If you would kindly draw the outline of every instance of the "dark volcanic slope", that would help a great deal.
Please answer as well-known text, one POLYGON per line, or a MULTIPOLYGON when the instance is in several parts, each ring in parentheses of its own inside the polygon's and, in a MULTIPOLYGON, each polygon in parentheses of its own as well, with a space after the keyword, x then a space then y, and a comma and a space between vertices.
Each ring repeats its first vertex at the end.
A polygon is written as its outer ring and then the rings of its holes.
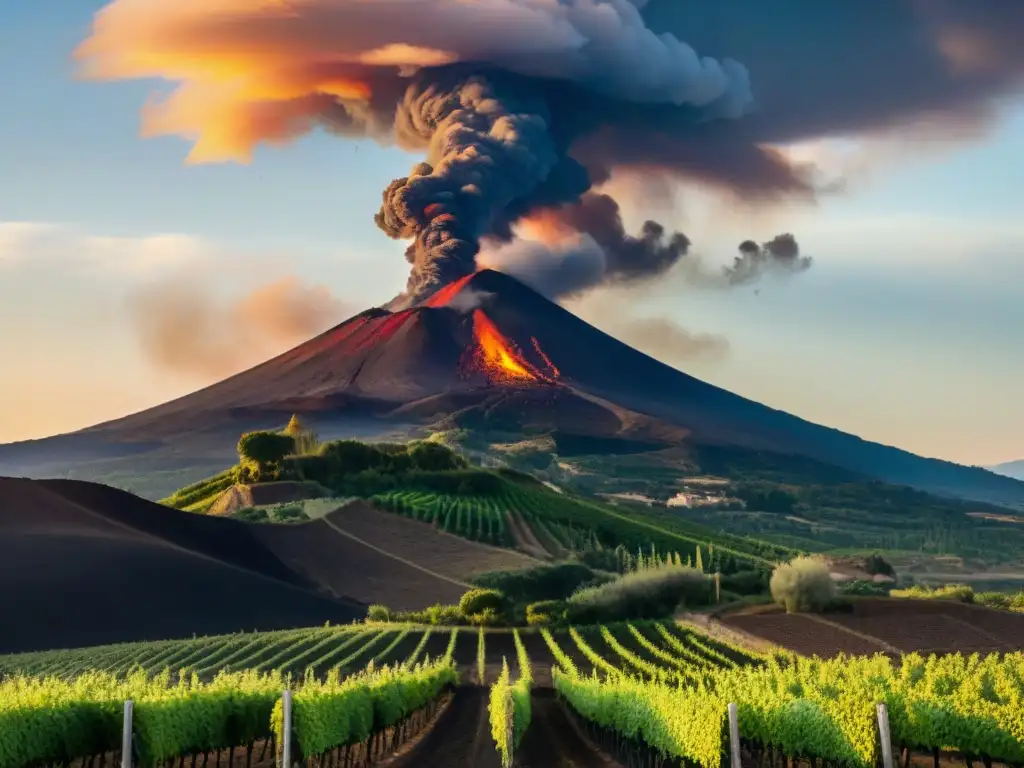
POLYGON ((278 628, 347 621, 364 614, 363 606, 314 594, 306 580, 289 569, 242 524, 169 510, 113 489, 70 481, 34 481, 0 477, 0 615, 5 618, 0 640, 0 652, 83 646, 118 641, 168 638, 243 630, 278 628))
POLYGON ((366 311, 312 340, 257 367, 175 401, 71 435, 20 445, 0 446, 0 469, 23 472, 41 457, 80 458, 91 450, 121 455, 175 445, 216 424, 224 434, 277 424, 295 410, 351 425, 392 420, 424 424, 458 411, 478 424, 528 427, 622 434, 622 408, 649 418, 640 433, 667 432, 656 424, 678 427, 694 442, 805 456, 874 478, 938 493, 988 501, 1024 503, 1024 483, 986 471, 920 457, 814 424, 738 396, 673 369, 599 331, 509 276, 486 269, 443 292, 444 300, 394 314, 378 309, 366 311), (501 334, 512 341, 528 364, 545 371, 544 354, 560 371, 556 387, 532 387, 534 395, 491 385, 485 375, 463 364, 474 343, 474 308, 481 307, 501 334))
POLYGON ((469 286, 494 297, 485 305, 489 315, 506 336, 519 340, 536 338, 544 351, 573 385, 620 405, 692 430, 693 441, 802 455, 889 482, 911 486, 932 492, 979 500, 1024 503, 1024 483, 981 469, 923 457, 815 424, 739 396, 678 371, 614 339, 510 277, 487 270, 476 275, 469 286))
POLYGON ((456 604, 469 585, 421 570, 408 562, 375 549, 376 543, 368 540, 369 546, 354 538, 327 517, 303 525, 281 526, 268 525, 255 527, 256 532, 270 549, 296 571, 334 595, 344 596, 364 604, 384 604, 395 610, 421 610, 435 603, 456 604))

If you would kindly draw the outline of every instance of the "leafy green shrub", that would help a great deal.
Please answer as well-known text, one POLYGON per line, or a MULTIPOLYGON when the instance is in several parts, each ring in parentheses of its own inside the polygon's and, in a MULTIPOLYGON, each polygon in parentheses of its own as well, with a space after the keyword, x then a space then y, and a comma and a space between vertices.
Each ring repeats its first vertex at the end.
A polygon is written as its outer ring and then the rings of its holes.
POLYGON ((921 585, 914 585, 904 589, 894 589, 890 591, 890 596, 896 598, 946 600, 973 604, 975 596, 973 590, 969 585, 959 584, 951 584, 933 588, 921 585))
POLYGON ((279 463, 287 455, 293 452, 295 447, 295 441, 291 436, 267 431, 256 431, 243 434, 237 445, 238 454, 243 459, 248 459, 258 464, 262 467, 279 463))
POLYGON ((265 509, 252 507, 248 507, 237 510, 232 516, 236 519, 251 523, 269 523, 270 519, 265 509))
POLYGON ((408 453, 413 465, 417 469, 425 471, 448 471, 467 468, 468 464, 464 458, 444 445, 434 442, 422 441, 410 444, 408 453))
POLYGON ((500 612, 504 609, 506 602, 505 597, 499 590, 478 588, 467 591, 461 598, 458 607, 463 615, 469 617, 489 609, 500 612))
POLYGON ((889 593, 889 589, 886 585, 864 580, 855 580, 842 586, 841 591, 844 595, 853 596, 887 596, 889 593))
POLYGON ((574 623, 599 623, 627 619, 660 618, 670 615, 681 605, 698 606, 710 604, 713 598, 713 584, 705 574, 691 567, 673 565, 628 573, 608 583, 579 590, 567 600, 567 618, 574 623))
POLYGON ((498 626, 504 623, 504 617, 501 612, 492 607, 488 607, 479 612, 466 615, 470 624, 481 627, 498 626))
POLYGON ((1011 610, 1013 598, 1013 596, 1009 594, 997 592, 982 592, 974 594, 974 603, 990 608, 1000 610, 1011 610))
POLYGON ((302 505, 296 504, 290 504, 272 508, 269 513, 270 518, 273 522, 280 523, 290 523, 307 521, 309 519, 303 510, 302 505))
POLYGON ((312 480, 328 486, 331 476, 331 463, 329 459, 320 455, 301 455, 286 457, 282 462, 282 474, 296 480, 312 480))
POLYGON ((437 626, 457 626, 469 623, 457 605, 434 604, 421 611, 410 611, 406 612, 394 611, 383 605, 374 605, 370 607, 367 618, 369 621, 422 624, 437 626))
POLYGON ((445 626, 458 625, 464 623, 465 618, 458 605, 447 605, 435 604, 427 608, 424 612, 427 624, 445 626))
POLYGON ((730 574, 721 576, 721 587, 723 591, 727 591, 744 596, 767 593, 769 580, 767 572, 759 570, 740 570, 730 574))
POLYGON ((564 563, 555 565, 542 565, 531 568, 512 571, 497 571, 481 574, 472 580, 475 585, 500 591, 510 600, 516 603, 532 603, 541 601, 564 600, 581 587, 609 581, 612 577, 599 575, 581 563, 564 563))
POLYGON ((566 614, 566 606, 564 601, 556 600, 546 600, 529 604, 526 608, 525 618, 528 625, 544 625, 553 624, 562 621, 566 614))
POLYGON ((391 615, 387 606, 380 604, 374 604, 369 607, 367 615, 367 620, 377 622, 387 622, 391 620, 391 615))
POLYGON ((597 569, 609 572, 620 572, 624 569, 617 553, 620 549, 624 551, 626 549, 620 545, 618 549, 592 549, 582 552, 578 552, 573 555, 579 562, 592 569, 597 569))
POLYGON ((822 558, 803 556, 776 567, 771 576, 770 585, 771 594, 776 603, 783 605, 788 613, 824 611, 836 596, 836 588, 826 563, 822 558))

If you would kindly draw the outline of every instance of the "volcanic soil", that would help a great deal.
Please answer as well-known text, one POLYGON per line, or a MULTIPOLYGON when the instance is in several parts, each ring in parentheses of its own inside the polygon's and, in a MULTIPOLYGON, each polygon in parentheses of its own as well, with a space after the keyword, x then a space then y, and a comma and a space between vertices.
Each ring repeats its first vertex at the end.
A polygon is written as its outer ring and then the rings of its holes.
MULTIPOLYGON (((488 689, 480 686, 463 686, 458 688, 448 709, 429 733, 409 752, 387 763, 388 768, 418 768, 425 765, 440 768, 498 768, 500 761, 491 736, 488 715, 488 689)), ((615 768, 620 764, 606 757, 584 739, 551 689, 535 689, 532 696, 532 709, 530 725, 516 754, 516 765, 526 768, 615 768)))
POLYGON ((0 478, 0 615, 13 618, 0 638, 0 652, 79 647, 112 642, 157 639, 346 622, 364 616, 368 605, 379 602, 399 610, 421 609, 433 603, 457 603, 474 572, 532 566, 536 561, 519 553, 458 539, 426 525, 356 503, 310 523, 289 526, 253 524, 170 509, 110 487, 78 481, 0 478))
POLYGON ((315 593, 312 585, 281 562, 244 524, 172 510, 111 488, 75 481, 34 481, 0 477, 0 615, 5 616, 0 652, 85 646, 132 640, 154 640, 204 634, 345 622, 364 615, 364 607, 350 600, 330 599, 315 593))
POLYGON ((537 559, 513 550, 474 542, 442 531, 427 523, 380 510, 363 501, 353 501, 329 514, 326 519, 332 527, 382 548, 390 554, 410 561, 436 574, 459 581, 467 581, 474 576, 489 571, 528 568, 541 564, 537 559))
POLYGON ((840 653, 853 654, 886 653, 893 656, 903 653, 984 653, 1014 651, 1024 649, 1024 615, 949 601, 864 598, 853 601, 853 611, 814 615, 787 614, 776 608, 727 614, 720 620, 727 626, 805 655, 834 656, 840 653))

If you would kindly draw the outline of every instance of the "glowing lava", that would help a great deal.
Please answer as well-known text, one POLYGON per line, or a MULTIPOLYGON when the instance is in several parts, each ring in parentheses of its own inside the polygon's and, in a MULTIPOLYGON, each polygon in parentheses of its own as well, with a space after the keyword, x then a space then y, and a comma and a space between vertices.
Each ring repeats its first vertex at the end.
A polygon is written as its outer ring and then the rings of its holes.
POLYGON ((551 371, 551 375, 544 373, 527 361, 517 349, 514 344, 504 337, 483 310, 477 308, 473 313, 473 330, 477 348, 475 359, 476 367, 482 370, 492 381, 506 383, 551 383, 558 372, 543 353, 535 339, 533 344, 551 371))
POLYGON ((463 277, 456 281, 446 285, 431 296, 423 303, 423 306, 436 308, 446 306, 462 289, 475 275, 471 274, 463 277))

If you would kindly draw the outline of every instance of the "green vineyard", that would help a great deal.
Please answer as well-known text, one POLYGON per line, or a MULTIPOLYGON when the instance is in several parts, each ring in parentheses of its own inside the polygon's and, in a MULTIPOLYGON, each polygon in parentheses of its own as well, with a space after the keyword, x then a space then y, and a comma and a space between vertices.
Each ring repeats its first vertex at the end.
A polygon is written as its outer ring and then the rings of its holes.
POLYGON ((372 496, 370 500, 383 509, 435 525, 445 531, 468 539, 510 548, 518 544, 511 528, 515 520, 520 520, 543 548, 553 555, 609 549, 622 545, 631 550, 655 548, 661 551, 694 551, 695 547, 711 545, 709 569, 718 569, 728 557, 764 567, 793 555, 793 551, 780 546, 713 531, 688 523, 677 515, 660 516, 633 510, 626 512, 607 505, 557 493, 544 488, 504 480, 496 493, 474 495, 441 493, 424 490, 393 490, 372 496))
POLYGON ((515 542, 510 532, 505 511, 508 507, 502 504, 501 498, 486 496, 475 497, 439 494, 421 491, 395 491, 373 497, 373 501, 383 508, 436 526, 447 532, 476 541, 509 547, 515 546, 515 542))
POLYGON ((663 625, 655 629, 667 642, 658 651, 642 642, 651 655, 669 662, 670 669, 620 646, 605 627, 601 631, 615 655, 603 655, 572 630, 572 639, 585 658, 604 674, 587 676, 560 649, 551 633, 545 635, 559 663, 553 674, 554 686, 595 740, 633 765, 658 755, 669 755, 683 763, 718 768, 727 750, 727 707, 736 703, 742 747, 758 764, 782 756, 863 768, 879 764, 880 748, 876 704, 886 704, 893 745, 909 758, 914 753, 932 754, 937 764, 940 752, 954 752, 989 765, 995 760, 1012 766, 1024 763, 1024 654, 924 657, 912 654, 895 664, 885 656, 828 659, 766 658, 755 664, 736 663, 694 636, 690 648, 701 648, 704 658, 691 657, 663 625))
POLYGON ((448 700, 465 701, 467 687, 490 686, 483 712, 498 761, 510 766, 518 752, 545 748, 530 737, 551 709, 536 710, 539 695, 552 688, 579 730, 625 764, 644 764, 666 755, 670 765, 721 766, 729 760, 728 704, 736 704, 744 761, 769 762, 785 757, 854 768, 870 768, 881 757, 876 704, 887 707, 894 749, 909 755, 955 754, 970 762, 1024 764, 1024 653, 971 656, 840 657, 831 661, 751 652, 671 622, 640 621, 610 625, 485 631, 409 625, 356 625, 219 636, 0 657, 0 768, 88 762, 94 768, 114 768, 121 742, 121 703, 132 699, 138 764, 165 764, 197 755, 229 760, 237 753, 256 766, 275 760, 282 746, 282 690, 292 690, 294 759, 374 761, 429 726, 448 700))

